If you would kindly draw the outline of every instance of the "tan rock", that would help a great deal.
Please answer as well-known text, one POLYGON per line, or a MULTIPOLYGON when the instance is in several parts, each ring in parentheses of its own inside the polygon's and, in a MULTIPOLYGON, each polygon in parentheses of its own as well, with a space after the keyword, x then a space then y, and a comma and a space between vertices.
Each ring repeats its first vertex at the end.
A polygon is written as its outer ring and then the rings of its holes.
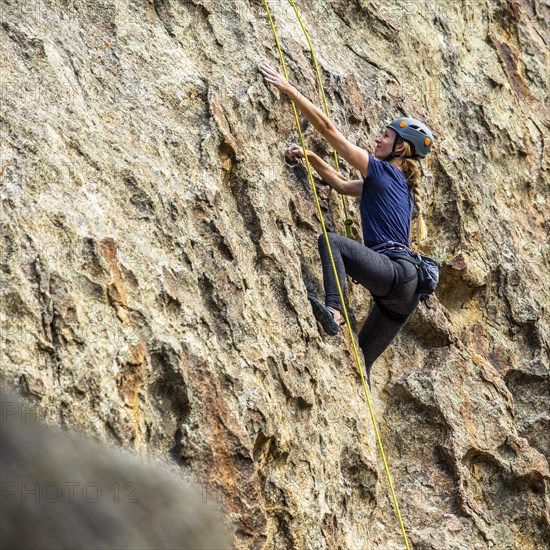
MULTIPOLYGON (((264 82, 256 67, 261 60, 278 65, 277 52, 263 3, 185 2, 167 1, 93 3, 32 0, 23 4, 8 0, 1 5, 2 99, 0 107, 1 287, 1 370, 6 382, 35 401, 46 421, 129 447, 145 455, 156 451, 172 459, 183 477, 195 475, 222 509, 236 548, 367 548, 385 550, 404 547, 355 364, 349 333, 330 338, 320 333, 307 300, 307 290, 321 291, 321 268, 316 247, 320 224, 306 172, 283 163, 287 145, 299 142, 289 99, 264 82)), ((430 235, 421 247, 442 264, 441 281, 429 309, 422 305, 373 368, 373 401, 407 532, 413 549, 543 549, 550 538, 548 503, 550 440, 548 185, 547 39, 548 11, 541 2, 321 2, 298 6, 315 48, 334 123, 355 143, 370 148, 379 129, 403 113, 423 120, 434 130, 435 146, 425 166, 432 176, 423 180, 423 206, 430 235)), ((322 107, 307 44, 289 3, 270 2, 292 83, 322 107)), ((317 180, 328 229, 344 233, 342 203, 317 180)), ((368 291, 349 284, 349 300, 361 323, 371 303, 368 291)), ((332 152, 310 125, 303 127, 306 144, 333 163, 332 152)), ((358 221, 358 203, 349 199, 350 214, 358 221)))

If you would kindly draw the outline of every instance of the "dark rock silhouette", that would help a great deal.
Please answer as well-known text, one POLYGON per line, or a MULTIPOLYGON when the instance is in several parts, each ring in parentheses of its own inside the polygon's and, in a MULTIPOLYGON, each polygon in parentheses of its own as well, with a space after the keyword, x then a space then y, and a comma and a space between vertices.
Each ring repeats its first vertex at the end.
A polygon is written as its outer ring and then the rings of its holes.
POLYGON ((2 392, 0 396, 2 411, 0 451, 2 482, 1 526, 0 546, 4 549, 56 549, 60 548, 129 549, 209 549, 228 548, 214 513, 203 504, 201 494, 159 467, 145 464, 112 448, 106 448, 96 443, 56 431, 35 422, 33 412, 24 403, 2 392))

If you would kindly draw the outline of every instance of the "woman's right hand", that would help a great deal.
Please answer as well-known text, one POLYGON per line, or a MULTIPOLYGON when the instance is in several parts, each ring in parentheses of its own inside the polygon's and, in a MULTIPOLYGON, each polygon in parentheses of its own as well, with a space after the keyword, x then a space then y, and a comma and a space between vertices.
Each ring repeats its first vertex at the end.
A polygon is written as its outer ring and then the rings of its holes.
POLYGON ((287 94, 292 87, 283 74, 280 68, 278 66, 276 69, 272 67, 266 62, 259 63, 259 69, 264 77, 265 81, 270 83, 280 90, 284 93, 287 94))

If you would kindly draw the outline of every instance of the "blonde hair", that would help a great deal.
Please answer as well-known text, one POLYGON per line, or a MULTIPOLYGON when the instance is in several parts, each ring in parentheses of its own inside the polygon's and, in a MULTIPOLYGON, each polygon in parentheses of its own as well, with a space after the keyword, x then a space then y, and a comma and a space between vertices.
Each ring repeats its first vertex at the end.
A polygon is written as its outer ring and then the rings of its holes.
POLYGON ((404 143, 405 149, 402 155, 391 160, 390 162, 400 169, 403 173, 413 193, 414 199, 414 205, 416 209, 417 217, 417 234, 418 244, 427 237, 427 228, 423 216, 421 206, 420 186, 421 172, 418 164, 412 158, 405 158, 414 155, 414 151, 409 142, 399 138, 399 143, 404 143))

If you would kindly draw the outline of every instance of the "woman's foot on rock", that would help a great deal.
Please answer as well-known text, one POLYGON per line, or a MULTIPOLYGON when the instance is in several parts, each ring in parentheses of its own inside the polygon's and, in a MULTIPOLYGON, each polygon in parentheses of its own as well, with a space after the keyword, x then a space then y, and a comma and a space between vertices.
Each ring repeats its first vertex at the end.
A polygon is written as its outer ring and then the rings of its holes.
POLYGON ((326 333, 330 335, 336 335, 340 329, 340 324, 336 320, 333 311, 311 294, 308 294, 308 298, 312 305, 314 316, 321 325, 326 333))

